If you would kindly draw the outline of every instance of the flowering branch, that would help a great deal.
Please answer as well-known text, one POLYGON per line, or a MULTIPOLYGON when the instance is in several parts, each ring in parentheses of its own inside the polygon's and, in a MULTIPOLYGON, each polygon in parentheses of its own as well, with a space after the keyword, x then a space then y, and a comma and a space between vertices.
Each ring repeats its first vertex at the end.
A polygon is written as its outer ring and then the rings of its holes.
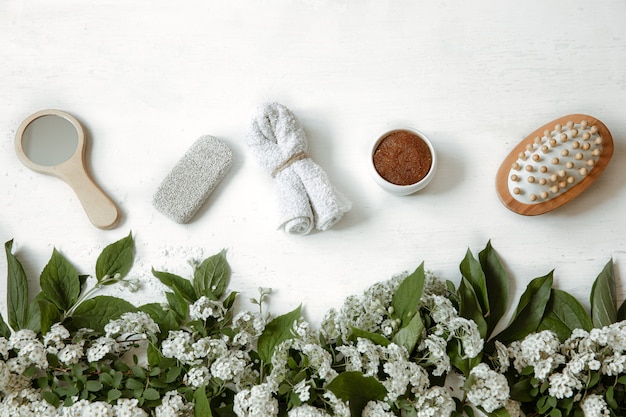
POLYGON ((195 264, 191 279, 153 269, 153 276, 166 286, 165 302, 134 306, 120 298, 93 295, 105 285, 137 283, 127 277, 133 262, 133 239, 130 235, 104 248, 96 263, 94 287, 86 289, 87 275, 80 275, 56 249, 40 277, 41 290, 29 304, 28 280, 18 259, 12 254, 12 241, 5 243, 8 269, 7 322, 0 316, 0 414, 57 416, 84 415, 153 417, 192 416, 385 417, 474 416, 480 414, 497 417, 540 416, 600 417, 625 415, 626 305, 617 306, 612 265, 609 261, 592 286, 590 315, 569 293, 552 288, 553 273, 532 280, 520 298, 510 322, 498 333, 508 303, 509 279, 490 243, 475 258, 469 249, 461 263, 459 284, 444 282, 420 265, 413 273, 400 274, 347 298, 341 307, 327 311, 319 329, 312 328, 301 316, 301 307, 276 317, 264 309, 270 290, 259 289, 258 312, 233 310, 237 293, 227 291, 231 272, 224 251, 195 264))

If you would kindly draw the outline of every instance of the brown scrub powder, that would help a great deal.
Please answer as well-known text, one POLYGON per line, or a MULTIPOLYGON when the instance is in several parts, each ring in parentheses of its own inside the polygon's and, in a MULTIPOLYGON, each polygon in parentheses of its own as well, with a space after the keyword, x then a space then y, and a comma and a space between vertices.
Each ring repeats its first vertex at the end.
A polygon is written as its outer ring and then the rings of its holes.
POLYGON ((428 173, 432 164, 432 155, 426 142, 414 133, 408 131, 400 130, 391 133, 387 136, 383 138, 377 147, 373 155, 373 163, 378 173, 386 180, 391 183, 398 185, 411 185, 423 179, 428 173))

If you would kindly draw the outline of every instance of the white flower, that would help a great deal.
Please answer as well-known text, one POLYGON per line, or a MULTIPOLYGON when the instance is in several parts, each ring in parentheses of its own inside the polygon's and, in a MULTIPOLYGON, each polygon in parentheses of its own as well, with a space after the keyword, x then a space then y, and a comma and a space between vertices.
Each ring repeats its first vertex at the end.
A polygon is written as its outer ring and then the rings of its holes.
POLYGON ((17 358, 20 365, 27 367, 34 365, 41 369, 44 369, 48 367, 48 362, 44 345, 37 340, 26 341, 20 342, 21 346, 17 358))
POLYGON ((78 363, 83 356, 83 349, 82 345, 75 344, 66 345, 57 355, 59 360, 66 365, 70 365, 78 363))
POLYGON ((88 416, 99 417, 115 417, 114 414, 112 405, 104 402, 90 402, 86 400, 80 400, 64 410, 62 415, 70 417, 88 416))
POLYGON ((2 337, 0 337, 0 355, 5 359, 7 359, 9 354, 9 349, 11 349, 10 342, 6 338, 2 337))
POLYGON ((221 302, 212 300, 205 296, 202 296, 190 306, 189 311, 189 315, 192 320, 206 320, 211 317, 219 320, 223 320, 226 310, 221 302))
POLYGON ((147 313, 143 312, 128 312, 123 314, 116 320, 110 321, 104 328, 106 336, 112 338, 122 337, 126 339, 135 335, 144 336, 147 334, 154 334, 159 332, 159 327, 147 313))
POLYGON ((473 358, 482 352, 484 341, 480 334, 477 324, 472 320, 470 320, 460 317, 452 318, 448 324, 454 335, 454 336, 460 340, 466 357, 473 358))
POLYGON ((611 414, 605 401, 603 397, 599 395, 595 394, 591 394, 586 397, 581 403, 581 407, 584 413, 585 417, 595 417, 610 416, 611 414))
POLYGON ((369 401, 364 408, 362 412, 362 417, 395 417, 394 413, 390 411, 390 407, 387 403, 379 401, 369 401))
POLYGON ((19 350, 26 344, 32 341, 36 340, 36 333, 29 329, 21 329, 14 333, 10 336, 9 341, 10 348, 19 350))
POLYGON ((497 367, 498 372, 504 373, 508 370, 510 365, 509 354, 507 347, 501 342, 496 340, 495 342, 496 354, 495 362, 498 366, 497 367))
POLYGON ((10 379, 11 375, 10 369, 9 368, 4 361, 0 360, 0 392, 4 391, 8 391, 9 388, 8 383, 10 379))
POLYGON ((237 334, 233 337, 233 344, 235 345, 252 347, 256 340, 262 333, 265 327, 265 323, 259 313, 251 313, 247 311, 242 311, 235 316, 233 320, 233 327, 238 330, 237 334))
POLYGON ((522 416, 521 405, 520 403, 514 400, 509 399, 506 404, 505 407, 509 415, 509 417, 520 417, 522 416))
POLYGON ((234 400, 234 405, 233 410, 238 417, 272 417, 278 415, 278 401, 274 398, 271 390, 267 384, 260 384, 249 389, 245 389, 236 394, 234 400))
POLYGON ((605 358, 602 363, 602 374, 610 376, 616 376, 621 374, 625 372, 626 366, 626 355, 621 354, 616 352, 612 355, 605 358))
POLYGON ((449 417, 456 407, 454 401, 451 396, 449 390, 443 387, 437 386, 433 386, 423 392, 423 394, 416 397, 414 404, 413 404, 417 412, 417 417, 449 417))
POLYGON ((208 383, 211 377, 209 369, 204 366, 199 366, 190 368, 184 378, 184 382, 189 386, 196 388, 208 383))
POLYGON ((382 367, 384 372, 388 375, 388 378, 382 381, 388 393, 386 398, 390 401, 394 401, 402 395, 404 395, 410 386, 413 392, 421 392, 429 385, 428 376, 424 369, 417 364, 408 360, 408 355, 405 349, 398 346, 392 343, 382 351, 386 358, 382 367))
POLYGON ((119 352, 119 346, 116 340, 108 337, 100 337, 94 341, 92 345, 87 349, 86 355, 88 362, 96 362, 102 359, 106 354, 111 353, 115 353, 119 352))
POLYGON ((440 376, 451 370, 451 366, 450 359, 446 351, 447 345, 447 341, 439 336, 430 333, 420 344, 418 347, 418 351, 424 355, 423 360, 424 358, 425 365, 433 365, 436 367, 432 372, 434 376, 440 376))
POLYGON ((583 385, 580 381, 568 372, 556 373, 550 375, 548 380, 550 385, 548 391, 549 395, 558 399, 571 398, 574 394, 574 390, 578 390, 582 389, 583 385))
POLYGON ((362 296, 350 296, 345 299, 344 303, 339 312, 333 309, 326 314, 322 322, 321 329, 322 334, 328 341, 335 341, 340 339, 345 342, 349 340, 353 328, 357 328, 365 331, 376 332, 382 332, 382 324, 386 323, 389 313, 389 308, 394 294, 400 284, 407 274, 396 276, 385 282, 380 282, 373 285, 364 292, 362 296))
POLYGON ((559 353, 561 344, 556 334, 548 330, 530 334, 521 341, 514 341, 509 347, 509 353, 513 360, 513 364, 517 372, 522 372, 522 370, 528 366, 533 366, 535 377, 542 381, 546 380, 553 370, 565 362, 565 357, 559 353))
POLYGON ((310 397, 310 387, 307 383, 307 379, 304 379, 301 381, 293 387, 293 392, 297 395, 300 400, 300 401, 304 403, 308 401, 310 397))
POLYGON ((248 363, 249 358, 246 352, 236 350, 227 351, 227 354, 218 358, 211 364, 210 371, 213 376, 220 379, 225 382, 235 379, 237 375, 244 372, 248 363))
POLYGON ((348 404, 335 396, 331 391, 326 391, 323 396, 331 406, 333 410, 333 417, 351 417, 351 413, 348 404))
POLYGON ((117 400, 117 404, 112 407, 116 417, 148 417, 148 414, 142 409, 138 405, 138 399, 131 399, 121 398, 117 400))
POLYGON ((191 334, 185 331, 179 330, 174 331, 170 331, 167 339, 164 340, 161 345, 161 351, 164 356, 170 358, 174 358, 185 364, 194 364, 197 360, 196 354, 192 346, 193 340, 191 334))
POLYGON ((316 372, 320 379, 329 381, 335 378, 337 372, 332 367, 332 355, 318 344, 308 343, 303 346, 301 350, 308 358, 310 367, 316 372))
POLYGON ((65 340, 70 337, 70 332, 60 323, 56 323, 51 326, 49 331, 44 335, 43 339, 44 345, 49 353, 56 354, 61 349, 65 346, 65 340))
POLYGON ((423 306, 430 311, 430 315, 435 323, 449 323, 452 319, 457 317, 458 313, 450 300, 446 297, 434 294, 423 296, 420 301, 423 306))
POLYGON ((288 411, 288 417, 333 417, 325 411, 314 407, 307 404, 303 404, 303 405, 296 407, 288 411))
POLYGON ((509 396, 510 390, 505 376, 490 369, 484 362, 471 369, 469 380, 471 382, 470 388, 466 391, 467 399, 475 405, 483 408, 486 412, 490 413, 502 407, 506 406, 509 396))
POLYGON ((193 403, 186 403, 183 397, 176 391, 169 391, 163 396, 161 405, 157 406, 155 409, 155 417, 189 417, 193 416, 193 403))

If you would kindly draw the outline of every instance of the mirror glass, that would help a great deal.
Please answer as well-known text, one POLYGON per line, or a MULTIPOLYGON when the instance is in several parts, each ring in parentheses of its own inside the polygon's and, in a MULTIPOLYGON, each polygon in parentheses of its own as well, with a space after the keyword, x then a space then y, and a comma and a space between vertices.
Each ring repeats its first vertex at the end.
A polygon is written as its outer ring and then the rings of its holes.
POLYGON ((43 166, 53 166, 58 165, 68 160, 74 153, 78 146, 78 132, 74 125, 68 120, 62 117, 55 115, 44 115, 33 120, 25 129, 22 138, 22 147, 27 158, 34 163, 43 166))

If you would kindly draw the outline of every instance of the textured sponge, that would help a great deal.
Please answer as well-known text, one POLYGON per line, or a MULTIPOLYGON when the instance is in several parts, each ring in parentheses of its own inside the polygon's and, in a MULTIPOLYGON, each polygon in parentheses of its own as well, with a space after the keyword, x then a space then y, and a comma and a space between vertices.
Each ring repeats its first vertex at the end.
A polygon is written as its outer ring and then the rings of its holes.
POLYGON ((213 136, 202 136, 193 144, 176 164, 164 179, 153 196, 153 206, 159 211, 177 223, 186 223, 190 221, 228 171, 232 164, 233 156, 231 149, 223 142, 213 136))

